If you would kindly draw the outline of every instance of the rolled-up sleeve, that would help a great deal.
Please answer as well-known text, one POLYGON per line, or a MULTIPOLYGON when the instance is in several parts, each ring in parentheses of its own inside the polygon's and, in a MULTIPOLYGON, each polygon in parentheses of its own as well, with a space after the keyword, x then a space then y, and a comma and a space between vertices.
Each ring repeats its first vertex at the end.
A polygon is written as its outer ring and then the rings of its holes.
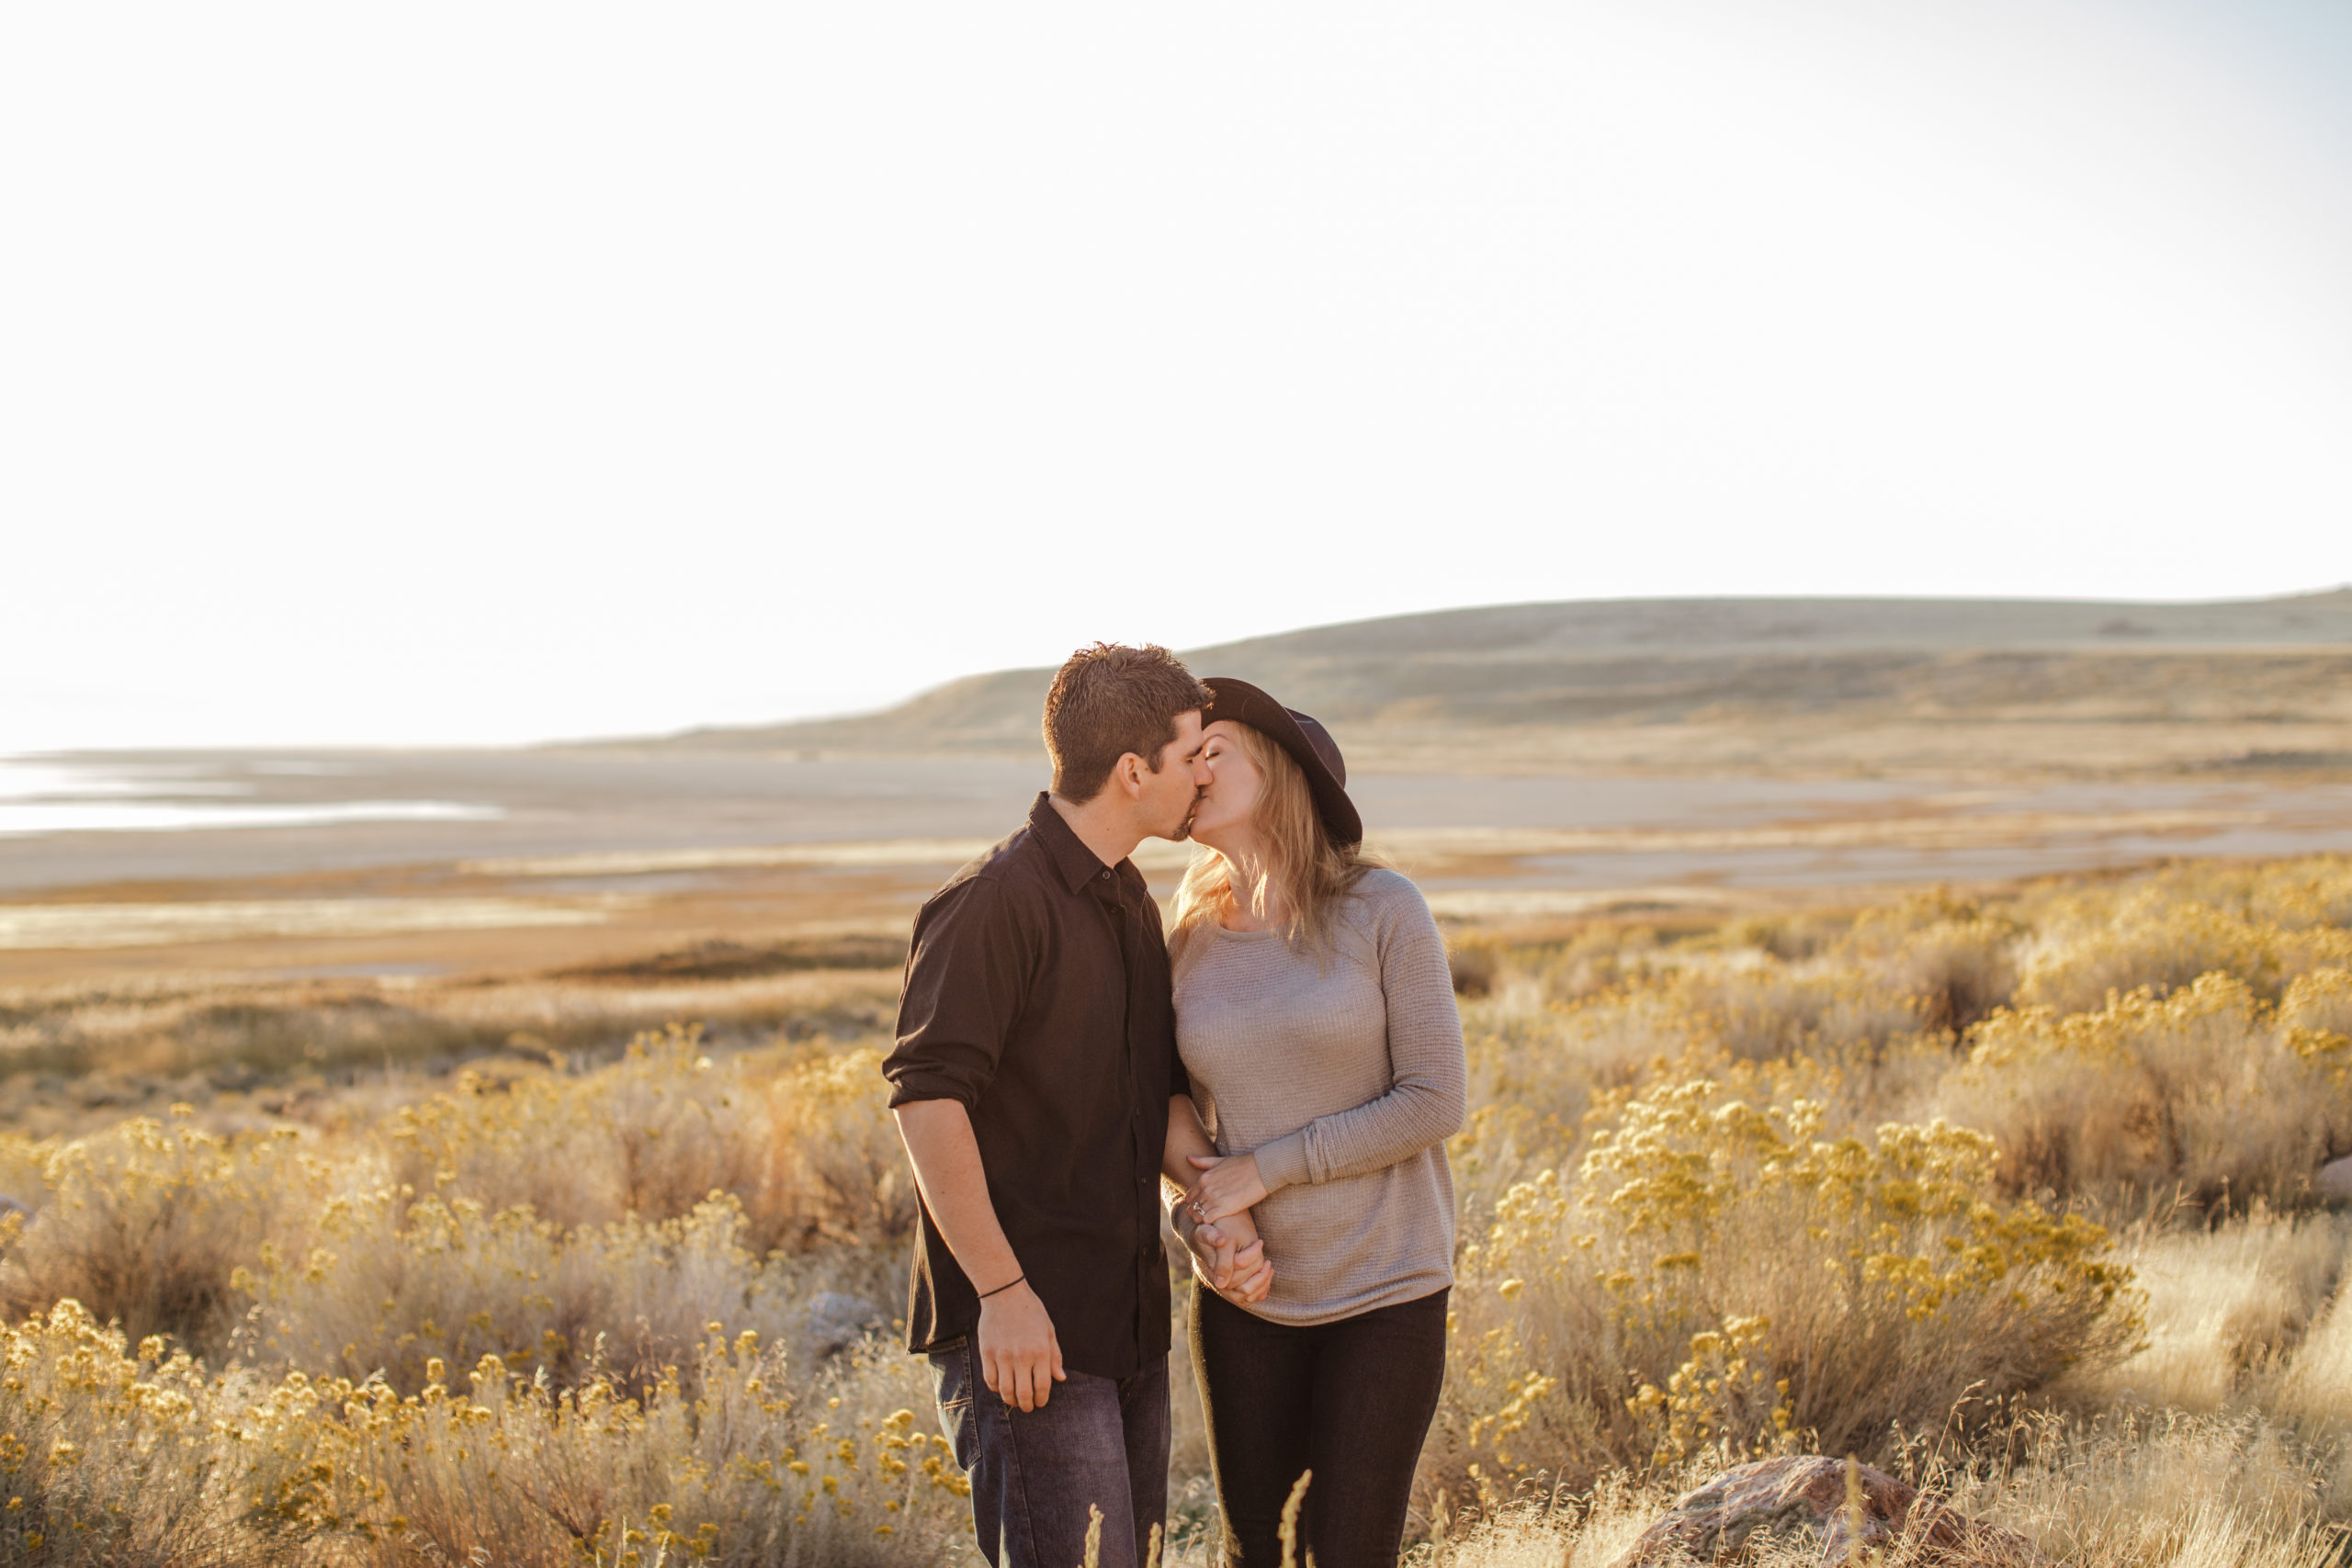
POLYGON ((1010 1032, 1025 1002, 1028 976, 1016 911, 995 879, 976 875, 944 891, 927 906, 916 924, 900 1002, 894 1047, 882 1064, 892 1108, 920 1100, 954 1100, 972 1111, 994 1077, 1010 1032))

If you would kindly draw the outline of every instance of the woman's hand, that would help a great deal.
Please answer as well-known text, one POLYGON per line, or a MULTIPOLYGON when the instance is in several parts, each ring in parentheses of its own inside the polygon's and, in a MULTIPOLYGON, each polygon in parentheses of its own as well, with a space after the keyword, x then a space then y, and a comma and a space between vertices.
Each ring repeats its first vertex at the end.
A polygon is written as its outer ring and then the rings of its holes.
POLYGON ((1248 1211, 1268 1196, 1252 1153, 1231 1156, 1188 1156, 1190 1165, 1204 1172, 1187 1194, 1186 1202, 1195 1222, 1212 1224, 1248 1211))

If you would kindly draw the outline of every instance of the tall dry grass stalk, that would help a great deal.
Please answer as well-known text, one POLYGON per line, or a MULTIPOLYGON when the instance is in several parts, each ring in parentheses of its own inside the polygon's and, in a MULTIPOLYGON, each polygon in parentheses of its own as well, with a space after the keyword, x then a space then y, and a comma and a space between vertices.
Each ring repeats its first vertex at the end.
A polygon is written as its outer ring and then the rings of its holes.
MULTIPOLYGON (((2210 1230, 2159 1230, 2132 1238, 2122 1249, 2146 1297, 2143 1342, 2127 1359, 2069 1379, 2069 1395, 2095 1404, 2116 1403, 2213 1416, 2265 1407, 2282 1416, 2275 1388, 2291 1363, 2298 1380, 2308 1377, 2308 1349, 2345 1273, 2352 1224, 2327 1215, 2278 1215, 2258 1203, 2249 1214, 2210 1230)), ((2352 1382, 2347 1382, 2337 1416, 2352 1432, 2352 1382)))

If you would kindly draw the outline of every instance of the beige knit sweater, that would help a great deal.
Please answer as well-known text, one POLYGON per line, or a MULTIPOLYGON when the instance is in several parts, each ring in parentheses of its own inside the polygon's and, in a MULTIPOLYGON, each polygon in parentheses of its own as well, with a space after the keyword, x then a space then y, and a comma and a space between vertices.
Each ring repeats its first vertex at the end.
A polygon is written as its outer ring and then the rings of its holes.
POLYGON ((1273 933, 1197 929, 1178 954, 1173 971, 1178 1046, 1203 1116, 1222 1154, 1254 1153, 1269 1194, 1253 1214, 1276 1275, 1271 1294, 1250 1310, 1279 1324, 1315 1325, 1420 1298, 1452 1284, 1455 1204, 1443 1141, 1462 1125, 1468 1074, 1443 942, 1419 891, 1400 874, 1371 870, 1339 912, 1332 954, 1325 961, 1273 933))

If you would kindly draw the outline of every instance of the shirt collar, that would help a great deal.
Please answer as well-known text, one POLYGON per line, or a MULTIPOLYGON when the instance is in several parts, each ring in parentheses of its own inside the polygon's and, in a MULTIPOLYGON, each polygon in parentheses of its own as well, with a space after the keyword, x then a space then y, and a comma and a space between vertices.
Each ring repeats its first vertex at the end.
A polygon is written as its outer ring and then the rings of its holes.
POLYGON ((1068 890, 1074 894, 1084 892, 1109 869, 1080 838, 1052 803, 1049 792, 1039 792, 1029 816, 1029 827, 1060 875, 1068 890))

